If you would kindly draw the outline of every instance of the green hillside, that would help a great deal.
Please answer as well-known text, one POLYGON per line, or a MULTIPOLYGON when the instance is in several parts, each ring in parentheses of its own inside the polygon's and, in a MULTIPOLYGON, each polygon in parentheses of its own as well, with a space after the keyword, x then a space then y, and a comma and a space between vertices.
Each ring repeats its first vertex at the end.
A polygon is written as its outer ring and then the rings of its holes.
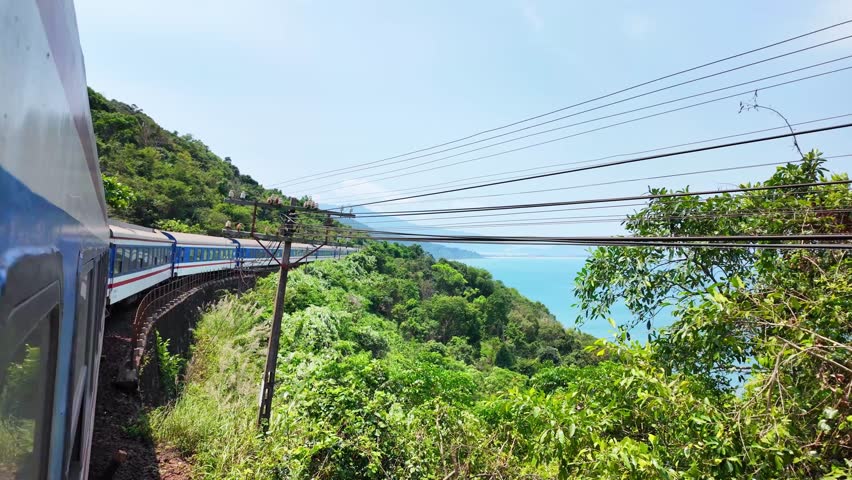
MULTIPOLYGON (((164 130, 137 106, 111 100, 90 88, 89 97, 101 168, 111 216, 144 226, 157 226, 174 230, 218 234, 228 221, 249 225, 251 220, 251 208, 227 204, 223 200, 231 190, 238 192, 245 191, 249 199, 264 200, 274 195, 283 197, 284 193, 277 189, 266 189, 250 176, 242 173, 229 157, 221 158, 215 154, 202 142, 189 134, 182 135, 164 130)), ((278 224, 270 211, 260 211, 257 231, 275 233, 278 224)), ((311 223, 306 217, 302 222, 311 223)))

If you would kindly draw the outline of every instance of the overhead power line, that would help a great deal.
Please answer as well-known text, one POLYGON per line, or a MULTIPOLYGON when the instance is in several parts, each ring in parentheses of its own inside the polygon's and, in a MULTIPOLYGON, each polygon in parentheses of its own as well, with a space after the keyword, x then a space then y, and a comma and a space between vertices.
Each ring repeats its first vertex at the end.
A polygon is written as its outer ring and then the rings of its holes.
POLYGON ((479 131, 456 139, 373 161, 361 163, 351 166, 328 170, 315 174, 294 178, 285 182, 280 182, 276 185, 294 182, 306 178, 317 176, 325 176, 329 174, 350 170, 354 167, 377 164, 438 148, 469 139, 482 135, 518 125, 570 109, 608 98, 664 80, 737 58, 768 49, 851 23, 852 20, 845 20, 834 24, 739 53, 728 56, 681 70, 623 88, 612 92, 588 99, 547 112, 495 127, 479 131))
MULTIPOLYGON (((378 168, 398 163, 404 163, 452 151, 504 137, 608 107, 633 100, 705 79, 797 53, 851 38, 852 34, 834 40, 730 69, 629 97, 542 122, 484 138, 436 151, 382 165, 359 168, 348 172, 323 176, 322 179, 351 173, 364 170, 378 168)), ((851 56, 845 56, 839 58, 731 85, 646 106, 535 132, 487 145, 479 149, 468 150, 466 153, 545 134, 573 127, 677 102, 771 79, 845 60, 851 56)), ((399 171, 437 162, 450 156, 401 167, 384 173, 399 171)), ((296 183, 314 182, 318 178, 311 178, 296 183)), ((383 174, 380 172, 356 178, 365 178, 383 174)), ((762 89, 773 88, 780 85, 766 86, 762 89)), ((713 101, 720 101, 728 97, 724 97, 713 101)))
POLYGON ((731 249, 768 249, 781 250, 785 249, 800 250, 804 249, 811 250, 845 250, 852 249, 852 244, 847 243, 837 244, 794 244, 788 243, 776 244, 729 243, 683 242, 679 243, 667 242, 635 242, 631 241, 609 242, 532 241, 498 240, 483 238, 472 240, 464 240, 433 238, 427 237, 412 239, 412 238, 388 236, 375 238, 373 240, 384 241, 396 241, 426 243, 449 243, 519 245, 565 245, 594 247, 599 246, 643 247, 676 248, 731 249))
POLYGON ((801 163, 801 159, 797 161, 773 162, 768 162, 732 167, 727 167, 677 173, 609 181, 543 189, 531 190, 516 192, 509 192, 493 194, 458 197, 441 198, 425 200, 420 201, 451 201, 501 197, 572 190, 629 183, 651 180, 654 180, 721 172, 743 170, 768 166, 774 166, 785 165, 791 163, 801 163))
POLYGON ((732 193, 740 193, 758 191, 783 190, 840 185, 849 185, 852 180, 835 180, 837 181, 801 183, 797 184, 766 185, 751 187, 745 187, 717 190, 710 190, 691 192, 680 192, 661 194, 650 194, 630 196, 597 198, 554 202, 546 202, 489 206, 417 210, 407 210, 358 215, 358 218, 374 218, 394 216, 413 216, 486 211, 510 210, 604 203, 614 203, 641 200, 645 201, 663 198, 675 198, 679 197, 713 195, 732 193))
MULTIPOLYGON (((408 171, 412 168, 464 155, 489 148, 523 139, 538 134, 531 134, 521 137, 510 139, 432 160, 386 172, 359 177, 350 180, 359 180, 396 172, 406 172, 393 175, 379 177, 348 185, 349 187, 363 185, 375 181, 399 178, 496 157, 578 137, 600 131, 706 105, 742 96, 747 94, 751 94, 756 90, 751 89, 687 105, 629 119, 558 137, 510 149, 450 163, 417 170, 408 171)), ((852 69, 850 66, 794 79, 770 85, 765 85, 755 89, 762 91, 806 81, 852 69)), ((589 120, 551 130, 556 130, 616 116, 666 104, 672 101, 652 105, 589 120)), ((335 187, 325 190, 313 191, 315 195, 339 189, 339 180, 313 188, 335 187)), ((689 97, 704 95, 700 93, 689 97)))
POLYGON ((763 137, 677 151, 608 162, 558 171, 527 176, 514 179, 490 182, 472 186, 452 188, 433 192, 406 196, 348 206, 349 207, 360 207, 438 195, 524 181, 555 176, 608 167, 647 161, 657 159, 715 150, 750 144, 758 143, 796 136, 802 136, 851 127, 852 123, 844 123, 835 125, 763 137))
POLYGON ((444 235, 421 235, 396 232, 390 232, 372 238, 376 240, 434 243, 449 243, 551 245, 605 246, 653 246, 671 248, 759 248, 782 249, 852 249, 852 243, 780 243, 764 244, 752 242, 770 241, 775 242, 810 241, 847 242, 852 239, 852 235, 847 234, 815 235, 739 235, 717 236, 623 237, 595 236, 561 237, 529 236, 444 235))
MULTIPOLYGON (((495 221, 471 222, 431 225, 416 225, 392 227, 398 230, 405 230, 461 228, 471 228, 555 225, 592 223, 615 223, 624 222, 631 219, 626 215, 615 215, 568 216, 544 217, 532 219, 495 221)), ((833 213, 852 213, 852 208, 833 208, 831 209, 767 209, 759 211, 745 211, 734 213, 713 213, 682 215, 655 215, 642 219, 650 221, 692 220, 708 220, 730 218, 776 216, 786 218, 796 218, 807 215, 833 213)))
POLYGON ((733 167, 729 167, 677 173, 619 180, 561 187, 496 194, 482 195, 463 197, 455 197, 440 199, 445 201, 466 200, 484 198, 489 198, 552 192, 604 186, 636 182, 641 181, 654 180, 720 172, 742 170, 762 167, 767 166, 778 166, 803 162, 799 161, 779 162, 770 162, 733 167))
MULTIPOLYGON (((385 198, 389 195, 400 195, 406 193, 418 193, 433 190, 438 187, 453 185, 458 186, 475 185, 480 182, 469 183, 470 181, 496 177, 504 177, 499 180, 517 178, 509 175, 539 170, 551 169, 558 167, 580 164, 592 163, 619 157, 632 156, 687 146, 740 137, 780 130, 788 130, 793 127, 850 117, 852 114, 843 114, 780 126, 701 140, 688 142, 638 151, 609 155, 592 159, 552 164, 542 166, 482 175, 422 186, 391 191, 381 196, 375 196, 366 197, 355 200, 350 198, 348 203, 365 202, 385 198)), ((340 199, 323 200, 323 204, 341 204, 340 199)), ((847 157, 852 155, 823 156, 824 160, 847 157)))

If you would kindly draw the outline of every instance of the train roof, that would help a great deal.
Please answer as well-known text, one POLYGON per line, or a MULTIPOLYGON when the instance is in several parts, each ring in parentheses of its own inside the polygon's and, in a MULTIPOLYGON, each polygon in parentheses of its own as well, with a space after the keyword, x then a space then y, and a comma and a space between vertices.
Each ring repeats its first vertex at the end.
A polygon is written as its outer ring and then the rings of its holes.
POLYGON ((216 247, 236 247, 236 242, 232 239, 221 237, 216 237, 204 235, 187 233, 169 232, 162 232, 165 234, 174 239, 178 245, 196 245, 216 247))
POLYGON ((175 242, 170 239, 160 231, 152 228, 140 226, 113 220, 109 221, 110 238, 114 239, 129 240, 138 240, 148 242, 159 242, 171 244, 175 242))

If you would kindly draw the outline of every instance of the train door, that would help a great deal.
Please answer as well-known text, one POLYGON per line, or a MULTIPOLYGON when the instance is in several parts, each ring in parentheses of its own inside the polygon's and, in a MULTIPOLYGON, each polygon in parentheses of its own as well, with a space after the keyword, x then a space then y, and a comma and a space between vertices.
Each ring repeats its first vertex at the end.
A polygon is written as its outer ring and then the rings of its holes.
POLYGON ((104 311, 106 288, 106 274, 108 266, 108 255, 102 250, 85 252, 78 268, 77 287, 77 298, 70 383, 69 414, 68 436, 65 443, 70 447, 65 462, 65 476, 70 479, 83 479, 87 476, 97 388, 97 374, 99 365, 104 322, 104 311))
POLYGON ((47 477, 50 460, 50 448, 53 419, 54 393, 60 318, 62 314, 62 264, 60 254, 25 256, 15 262, 5 273, 6 284, 0 286, 0 386, 0 478, 38 479, 47 477))

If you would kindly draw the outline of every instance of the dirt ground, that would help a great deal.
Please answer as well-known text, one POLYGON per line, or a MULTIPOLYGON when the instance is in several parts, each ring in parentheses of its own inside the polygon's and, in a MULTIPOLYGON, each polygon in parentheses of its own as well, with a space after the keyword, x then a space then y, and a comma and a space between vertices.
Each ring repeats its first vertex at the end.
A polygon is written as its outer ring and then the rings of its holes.
POLYGON ((142 397, 137 391, 129 392, 115 386, 113 382, 121 364, 129 356, 131 324, 134 307, 120 309, 115 307, 106 321, 98 383, 97 404, 90 465, 89 480, 138 480, 182 480, 191 478, 190 465, 173 449, 155 445, 146 434, 147 424, 143 415, 145 408, 142 397), (117 466, 112 460, 118 455, 125 456, 124 462, 117 466), (118 451, 123 451, 127 455, 120 455, 118 451))

